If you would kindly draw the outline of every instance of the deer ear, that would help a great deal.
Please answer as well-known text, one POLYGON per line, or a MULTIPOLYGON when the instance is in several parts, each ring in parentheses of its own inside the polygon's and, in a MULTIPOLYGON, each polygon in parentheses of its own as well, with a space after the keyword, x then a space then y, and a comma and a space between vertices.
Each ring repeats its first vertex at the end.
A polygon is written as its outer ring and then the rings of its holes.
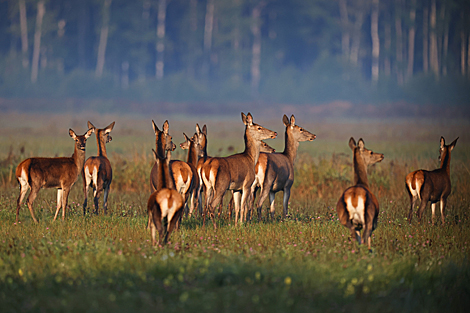
POLYGON ((288 117, 284 114, 283 118, 283 122, 286 127, 289 126, 289 121, 288 117))
POLYGON ((204 125, 202 131, 204 134, 205 135, 207 136, 207 127, 208 126, 204 125))
POLYGON ((201 131, 200 128, 198 124, 196 124, 196 132, 198 135, 201 131))
POLYGON ((86 135, 84 135, 86 139, 89 138, 94 131, 95 130, 94 128, 90 128, 85 134, 86 135))
POLYGON ((440 147, 441 149, 445 147, 445 138, 441 136, 440 141, 440 147))
POLYGON ((166 120, 163 125, 163 132, 167 135, 169 132, 169 124, 168 120, 166 120))
POLYGON ((153 148, 152 150, 154 157, 155 161, 158 161, 159 159, 157 153, 153 148))
POLYGON ((349 146, 351 150, 354 150, 356 147, 356 143, 353 137, 351 137, 349 141, 349 146))
POLYGON ((191 139, 183 132, 184 137, 186 141, 189 141, 191 139))
POLYGON ((69 133, 70 137, 72 137, 75 141, 76 137, 77 137, 75 132, 71 129, 69 129, 69 133))
POLYGON ((112 123, 105 128, 105 133, 108 133, 112 131, 115 124, 115 121, 112 122, 112 123))
POLYGON ((87 123, 88 129, 92 128, 95 129, 95 127, 89 120, 87 123))
POLYGON ((458 136, 449 146, 450 146, 450 150, 452 151, 455 146, 457 141, 459 138, 458 136))
POLYGON ((293 115, 291 115, 290 122, 291 126, 294 126, 295 124, 295 116, 293 115))
POLYGON ((247 124, 247 119, 246 115, 242 112, 241 113, 242 121, 246 126, 247 124))
POLYGON ((365 144, 362 138, 360 138, 358 142, 358 147, 361 149, 359 150, 364 150, 365 146, 365 144))
POLYGON ((252 113, 248 113, 246 119, 249 125, 252 125, 253 123, 253 118, 251 114, 252 113))
POLYGON ((152 124, 154 131, 155 134, 160 131, 158 128, 159 127, 155 124, 154 120, 152 120, 152 124))

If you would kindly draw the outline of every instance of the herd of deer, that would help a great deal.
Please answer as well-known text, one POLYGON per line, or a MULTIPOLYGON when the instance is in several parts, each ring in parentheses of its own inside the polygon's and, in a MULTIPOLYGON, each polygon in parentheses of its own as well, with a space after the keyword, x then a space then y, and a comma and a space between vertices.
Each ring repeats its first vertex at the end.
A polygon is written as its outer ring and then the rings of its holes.
MULTIPOLYGON (((294 163, 300 142, 314 140, 317 136, 295 124, 295 116, 282 116, 285 129, 285 152, 277 153, 262 140, 276 138, 277 133, 253 122, 253 115, 241 113, 242 120, 245 125, 245 148, 244 152, 224 157, 208 157, 207 152, 207 129, 205 125, 202 129, 196 123, 196 132, 191 138, 183 133, 185 140, 179 147, 188 150, 187 161, 171 160, 171 153, 176 147, 169 132, 169 124, 166 120, 161 131, 152 120, 156 140, 154 153, 155 163, 150 174, 150 184, 152 192, 148 200, 148 221, 153 245, 157 244, 156 234, 158 230, 160 244, 165 244, 169 236, 178 224, 185 209, 191 217, 198 202, 198 210, 204 217, 209 214, 216 229, 214 210, 221 204, 226 191, 230 189, 235 210, 235 224, 246 222, 249 200, 254 201, 257 189, 261 191, 255 204, 260 219, 262 204, 269 194, 271 218, 273 217, 275 193, 283 190, 283 218, 287 215, 290 192, 294 179, 294 163), (205 198, 204 210, 202 204, 202 194, 205 198)), ((92 186, 94 193, 94 212, 98 214, 98 200, 103 192, 104 215, 107 211, 107 202, 112 176, 112 169, 106 153, 106 144, 112 140, 110 133, 114 126, 114 122, 102 129, 97 129, 88 121, 88 131, 80 136, 70 129, 69 134, 75 141, 75 150, 71 157, 42 158, 38 157, 29 158, 21 162, 16 169, 16 176, 20 186, 20 193, 17 201, 16 222, 18 222, 19 211, 28 189, 32 189, 26 202, 32 217, 37 224, 32 205, 41 188, 58 188, 57 209, 54 217, 55 221, 61 208, 64 220, 69 191, 82 172, 85 197, 82 210, 86 214, 88 188, 92 186), (86 141, 95 131, 99 154, 85 160, 86 141)), ((370 189, 367 173, 367 167, 384 159, 384 155, 367 149, 362 138, 357 142, 351 137, 348 144, 353 153, 354 185, 343 192, 337 204, 337 212, 340 222, 351 231, 351 235, 360 244, 367 243, 370 251, 372 231, 377 227, 379 203, 370 189)), ((418 198, 421 202, 417 215, 420 222, 426 205, 430 200, 432 211, 432 223, 434 224, 436 202, 440 202, 442 224, 445 223, 445 208, 447 198, 451 191, 450 174, 450 157, 458 138, 448 146, 442 136, 440 142, 440 168, 432 171, 418 170, 407 175, 405 180, 411 203, 408 219, 411 224, 413 208, 418 198)))

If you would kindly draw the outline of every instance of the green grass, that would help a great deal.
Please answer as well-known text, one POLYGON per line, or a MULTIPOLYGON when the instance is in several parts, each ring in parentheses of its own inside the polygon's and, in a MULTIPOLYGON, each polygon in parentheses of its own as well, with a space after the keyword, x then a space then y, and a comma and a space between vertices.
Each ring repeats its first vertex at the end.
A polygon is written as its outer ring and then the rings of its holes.
MULTIPOLYGON (((39 153, 42 139, 49 142, 51 138, 39 137, 37 142, 26 136, 21 138, 28 149, 22 154, 16 152, 23 142, 5 135, 1 138, 0 171, 2 180, 0 187, 0 312, 127 312, 132 311, 207 312, 417 312, 468 311, 470 294, 470 230, 468 157, 470 148, 463 137, 454 150, 451 169, 453 190, 448 202, 446 225, 431 225, 429 204, 422 223, 408 223, 409 200, 403 185, 406 173, 419 167, 432 169, 436 164, 438 139, 423 143, 420 133, 406 142, 379 141, 371 135, 364 137, 368 148, 385 154, 385 160, 370 169, 369 177, 380 204, 379 225, 372 238, 372 253, 349 239, 349 231, 338 223, 335 206, 342 190, 351 184, 351 156, 346 143, 350 135, 343 134, 344 140, 335 140, 336 133, 310 143, 303 143, 296 162, 296 179, 291 196, 289 218, 280 220, 282 193, 276 196, 276 217, 274 221, 258 220, 236 227, 225 211, 217 222, 219 226, 216 231, 208 220, 203 228, 201 218, 184 219, 180 230, 173 233, 167 246, 154 248, 150 243, 150 233, 146 228, 146 202, 149 195, 148 174, 151 166, 150 149, 154 143, 151 132, 144 140, 138 133, 120 140, 118 131, 113 137, 114 150, 110 155, 114 175, 108 216, 81 215, 83 197, 80 178, 72 190, 66 220, 51 222, 55 209, 56 194, 54 190, 41 190, 34 204, 35 212, 41 223, 34 225, 26 206, 21 207, 20 223, 15 224, 16 201, 18 190, 11 171, 22 158, 39 153), (8 148, 14 145, 14 151, 8 160, 8 148)), ((222 139, 232 132, 217 134, 209 125, 210 145, 227 147, 238 143, 222 139)), ((44 151, 69 151, 73 147, 66 134, 44 151)), ((461 137, 468 128, 461 126, 461 137)), ((94 137, 88 144, 95 145, 94 137)), ((328 130, 325 124, 320 129, 328 130)))

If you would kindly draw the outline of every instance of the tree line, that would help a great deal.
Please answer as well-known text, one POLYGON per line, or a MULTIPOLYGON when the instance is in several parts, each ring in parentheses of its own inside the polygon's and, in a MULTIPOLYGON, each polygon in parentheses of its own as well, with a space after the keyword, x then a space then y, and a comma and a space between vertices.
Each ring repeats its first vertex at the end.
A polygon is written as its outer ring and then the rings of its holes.
POLYGON ((388 100, 394 100, 392 95, 395 91, 403 96, 414 88, 425 89, 427 84, 443 85, 450 79, 465 87, 470 76, 470 19, 470 2, 463 0, 311 0, 135 0, 2 0, 0 4, 0 64, 1 68, 0 95, 12 96, 28 94, 35 95, 109 96, 120 95, 144 99, 179 100, 204 100, 208 94, 217 94, 228 100, 246 100, 259 99, 289 102, 326 101, 334 98, 367 101, 367 92, 389 94, 388 100))

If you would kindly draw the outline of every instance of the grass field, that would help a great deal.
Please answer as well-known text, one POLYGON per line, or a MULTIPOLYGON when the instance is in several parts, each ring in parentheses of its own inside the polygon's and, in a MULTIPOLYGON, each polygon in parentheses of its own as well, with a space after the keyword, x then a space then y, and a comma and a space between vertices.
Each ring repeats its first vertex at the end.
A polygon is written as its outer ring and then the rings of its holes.
MULTIPOLYGON (((291 196, 289 218, 281 220, 281 193, 276 196, 276 220, 255 221, 235 227, 224 211, 218 220, 219 228, 203 227, 201 218, 184 219, 180 230, 173 233, 167 246, 154 248, 150 243, 150 233, 146 229, 146 202, 150 193, 148 179, 152 163, 151 150, 155 141, 150 118, 88 115, 42 117, 17 114, 1 115, 0 143, 0 312, 121 312, 154 310, 172 312, 190 311, 219 312, 467 312, 470 307, 470 155, 469 124, 465 121, 400 120, 380 121, 305 121, 299 115, 296 122, 318 136, 314 142, 301 143, 295 167, 296 179, 291 196), (83 191, 80 178, 71 191, 66 221, 52 222, 56 204, 56 190, 41 190, 34 204, 38 225, 33 223, 26 205, 21 209, 19 225, 14 223, 18 189, 13 172, 20 160, 32 156, 72 155, 73 143, 66 132, 70 126, 79 134, 84 134, 87 119, 100 128, 116 120, 108 150, 114 173, 107 216, 82 216, 83 191), (369 179, 380 204, 379 225, 372 238, 372 254, 348 239, 349 231, 340 224, 336 215, 336 203, 343 190, 352 183, 352 155, 347 144, 351 136, 364 138, 368 148, 385 154, 385 160, 369 169, 369 179), (417 168, 434 169, 437 165, 439 139, 442 134, 448 143, 461 136, 452 154, 451 177, 453 189, 448 201, 446 224, 431 225, 429 204, 422 223, 408 223, 409 200, 404 185, 404 176, 417 168)), ((170 119, 170 131, 176 145, 183 141, 182 131, 189 135, 193 133, 195 121, 208 126, 209 155, 222 155, 243 150, 243 127, 239 115, 222 121, 206 120, 170 119)), ((279 133, 278 139, 267 142, 282 152, 284 128, 281 121, 264 121, 254 116, 255 121, 279 133)), ((94 134, 87 142, 87 156, 97 153, 94 134)), ((178 148, 174 156, 183 160, 185 154, 178 148)), ((155 122, 160 126, 165 120, 155 116, 155 122)))

